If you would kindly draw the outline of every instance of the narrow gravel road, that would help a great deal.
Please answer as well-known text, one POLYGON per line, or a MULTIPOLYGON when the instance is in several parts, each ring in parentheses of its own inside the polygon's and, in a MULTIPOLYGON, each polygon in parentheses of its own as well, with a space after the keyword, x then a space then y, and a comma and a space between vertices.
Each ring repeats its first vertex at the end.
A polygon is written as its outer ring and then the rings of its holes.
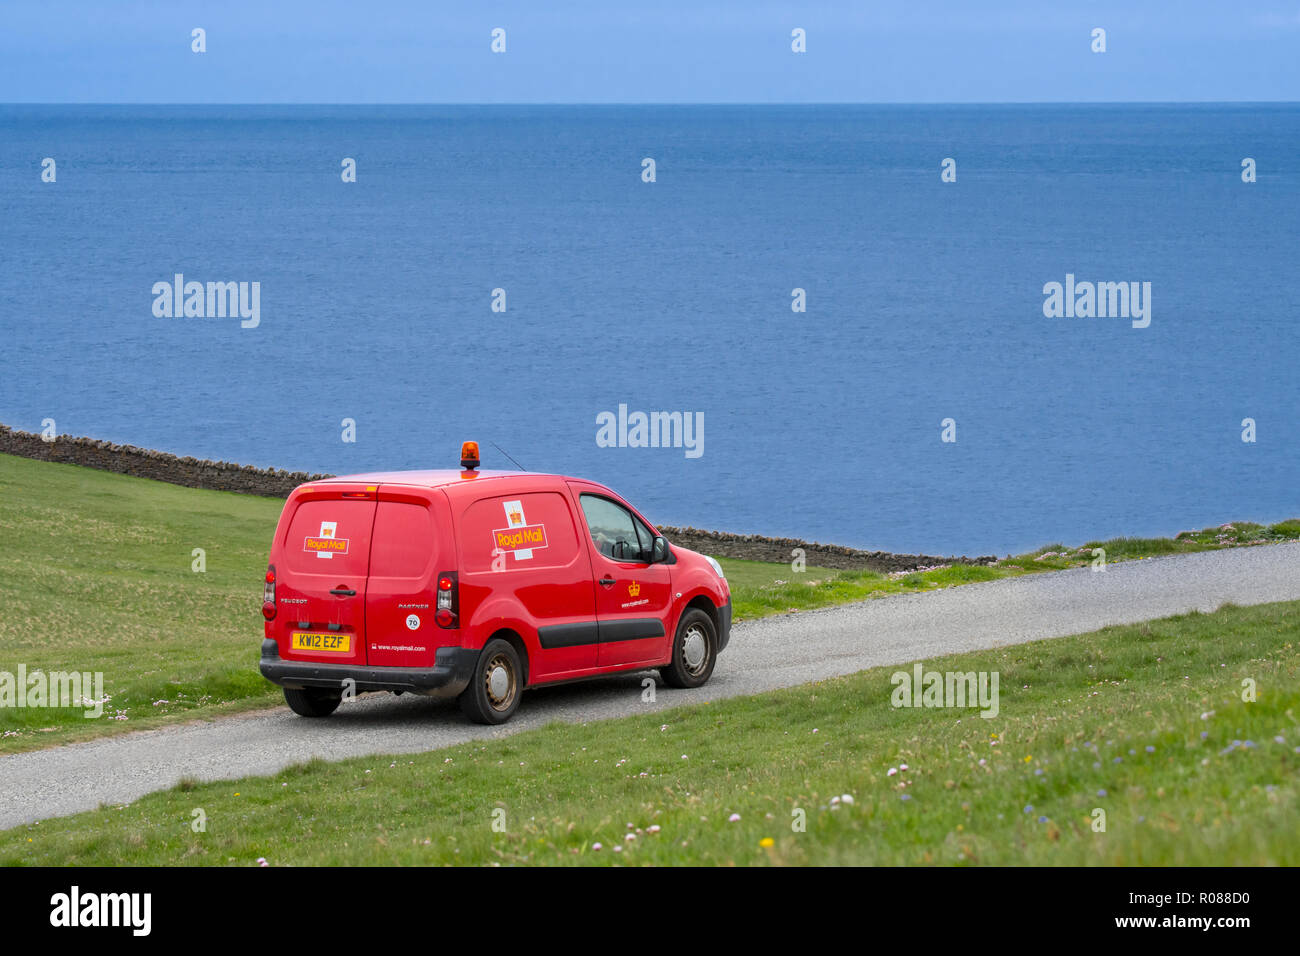
POLYGON ((1300 542, 1111 564, 1103 574, 1080 569, 959 587, 934 593, 903 596, 738 624, 709 685, 693 692, 659 688, 656 703, 641 702, 642 673, 528 692, 515 718, 502 728, 485 728, 466 723, 454 703, 387 695, 364 697, 323 721, 305 720, 282 708, 33 752, 0 757, 0 829, 109 804, 124 804, 190 776, 205 780, 271 773, 314 756, 333 759, 370 754, 425 751, 478 738, 503 736, 554 721, 584 722, 665 708, 688 702, 756 693, 882 665, 1090 631, 1111 624, 1130 623, 1198 609, 1210 612, 1228 601, 1243 605, 1300 599, 1300 542))

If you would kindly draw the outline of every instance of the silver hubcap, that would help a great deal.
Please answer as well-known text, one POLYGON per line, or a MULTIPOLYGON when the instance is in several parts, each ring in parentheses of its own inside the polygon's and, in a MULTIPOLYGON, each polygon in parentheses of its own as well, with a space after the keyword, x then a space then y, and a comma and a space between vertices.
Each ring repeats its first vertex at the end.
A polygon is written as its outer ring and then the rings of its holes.
POLYGON ((685 665, 693 674, 700 671, 706 659, 708 646, 707 639, 702 629, 698 625, 689 628, 683 639, 682 655, 685 665))
POLYGON ((497 701, 503 701, 507 696, 510 689, 510 676, 505 666, 497 665, 489 672, 488 684, 489 694, 497 701))

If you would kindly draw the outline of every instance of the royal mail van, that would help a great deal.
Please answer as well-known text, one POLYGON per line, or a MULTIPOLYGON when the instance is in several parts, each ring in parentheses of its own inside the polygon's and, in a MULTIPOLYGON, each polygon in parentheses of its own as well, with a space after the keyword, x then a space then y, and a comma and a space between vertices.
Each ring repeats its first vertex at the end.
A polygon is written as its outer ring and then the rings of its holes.
POLYGON ((668 543, 648 520, 610 489, 593 482, 555 475, 480 470, 477 446, 471 442, 462 449, 462 469, 363 474, 309 482, 291 492, 279 520, 265 578, 261 674, 283 688, 288 705, 301 716, 324 717, 336 710, 345 692, 386 691, 458 698, 465 715, 480 723, 503 723, 516 711, 524 688, 653 667, 671 687, 704 685, 729 639, 732 611, 728 584, 716 560, 668 543))

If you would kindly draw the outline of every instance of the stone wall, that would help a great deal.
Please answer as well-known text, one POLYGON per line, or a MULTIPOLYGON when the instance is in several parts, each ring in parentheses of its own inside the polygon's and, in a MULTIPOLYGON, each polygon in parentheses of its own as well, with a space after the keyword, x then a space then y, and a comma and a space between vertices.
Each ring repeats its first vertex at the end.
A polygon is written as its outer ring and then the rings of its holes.
POLYGON ((659 530, 672 542, 711 556, 791 564, 793 549, 803 549, 807 566, 846 570, 866 569, 881 572, 911 571, 940 565, 963 564, 993 564, 997 559, 993 555, 975 558, 901 554, 860 550, 841 546, 812 543, 797 539, 779 538, 663 526, 659 530))
MULTIPOLYGON (((298 484, 331 476, 260 468, 221 461, 180 457, 167 453, 82 437, 61 436, 48 443, 41 436, 0 425, 0 453, 47 461, 61 462, 185 486, 271 497, 286 497, 298 484)), ((997 560, 991 556, 976 558, 896 554, 808 542, 800 540, 662 526, 660 530, 673 543, 714 556, 790 564, 793 549, 804 549, 807 566, 837 569, 867 569, 884 572, 908 571, 945 564, 986 564, 997 560)))

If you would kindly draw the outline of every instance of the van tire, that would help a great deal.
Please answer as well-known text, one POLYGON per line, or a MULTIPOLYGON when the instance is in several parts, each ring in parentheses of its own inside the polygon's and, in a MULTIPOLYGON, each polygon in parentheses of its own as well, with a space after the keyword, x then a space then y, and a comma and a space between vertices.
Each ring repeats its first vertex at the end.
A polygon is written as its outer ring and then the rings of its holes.
POLYGON ((487 643, 480 654, 469 683, 458 699, 462 711, 472 722, 489 725, 501 724, 509 720, 518 707, 524 687, 524 673, 518 652, 510 642, 496 637, 487 643), (495 680, 497 689, 493 690, 495 680))
POLYGON ((660 668, 660 674, 667 685, 676 688, 692 688, 701 686, 708 681, 713 671, 717 655, 717 638, 716 629, 710 616, 699 608, 690 608, 682 615, 674 638, 672 655, 669 665, 660 668), (700 649, 699 640, 703 640, 703 656, 692 667, 690 661, 695 660, 700 649))
POLYGON ((326 717, 333 713, 341 703, 341 692, 312 688, 298 689, 285 687, 284 694, 287 704, 298 716, 317 718, 326 717))

